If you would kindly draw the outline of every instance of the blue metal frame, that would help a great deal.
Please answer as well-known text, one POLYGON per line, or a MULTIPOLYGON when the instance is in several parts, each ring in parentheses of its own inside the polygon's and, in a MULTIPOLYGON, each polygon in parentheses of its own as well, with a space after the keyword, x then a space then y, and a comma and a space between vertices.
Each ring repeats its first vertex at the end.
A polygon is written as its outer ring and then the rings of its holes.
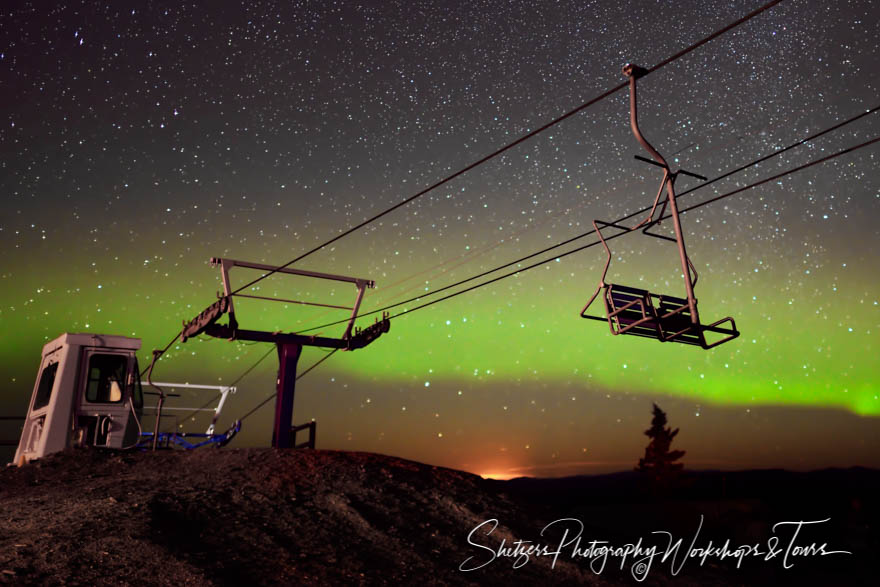
MULTIPOLYGON (((209 445, 215 445, 219 447, 226 445, 241 430, 241 420, 235 422, 233 426, 223 433, 210 435, 205 433, 194 433, 160 432, 157 438, 157 443, 167 447, 174 445, 179 446, 187 450, 191 450, 209 445), (206 439, 199 442, 189 442, 187 438, 206 439)), ((145 449, 149 449, 153 444, 154 432, 141 432, 141 440, 138 444, 138 448, 145 449)))

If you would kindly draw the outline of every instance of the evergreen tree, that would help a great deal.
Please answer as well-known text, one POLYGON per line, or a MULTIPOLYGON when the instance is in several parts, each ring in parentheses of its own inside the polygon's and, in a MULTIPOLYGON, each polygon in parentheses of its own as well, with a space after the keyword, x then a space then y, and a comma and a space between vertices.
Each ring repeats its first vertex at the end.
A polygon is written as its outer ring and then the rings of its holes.
POLYGON ((667 422, 666 413, 653 403, 653 418, 650 428, 643 433, 651 439, 645 450, 645 456, 639 460, 636 470, 650 475, 653 480, 657 482, 665 481, 683 469, 683 464, 674 462, 684 456, 685 451, 677 450, 670 450, 670 446, 679 429, 673 430, 666 426, 667 422))

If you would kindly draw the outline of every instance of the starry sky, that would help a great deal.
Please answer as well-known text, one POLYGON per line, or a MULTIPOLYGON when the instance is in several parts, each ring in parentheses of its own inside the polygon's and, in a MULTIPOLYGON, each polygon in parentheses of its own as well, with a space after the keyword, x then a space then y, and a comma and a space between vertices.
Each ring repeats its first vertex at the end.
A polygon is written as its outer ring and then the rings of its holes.
MULTIPOLYGON (((0 10, 0 251, 0 412, 24 414, 43 343, 65 331, 121 334, 142 338, 141 364, 214 299, 221 286, 211 256, 281 265, 624 81, 620 69, 628 61, 649 67, 762 5, 758 1, 511 2, 6 2, 0 10)), ((391 331, 363 350, 336 354, 298 382, 294 423, 318 420, 318 447, 375 451, 494 476, 594 473, 630 469, 642 455, 654 400, 666 411, 691 468, 880 466, 880 304, 880 167, 877 144, 682 215, 688 251, 701 277, 696 290, 705 323, 732 315, 743 335, 711 351, 610 334, 606 325, 577 317, 598 282, 605 256, 599 246, 554 260, 553 255, 590 242, 592 235, 525 263, 548 260, 531 270, 392 320, 391 331)), ((642 154, 629 129, 627 94, 621 91, 296 264, 296 268, 374 279, 363 305, 365 311, 425 294, 589 231, 593 219, 615 220, 651 204, 661 179, 657 168, 632 159, 642 154)), ((639 81, 641 129, 673 165, 713 178, 880 104, 880 10, 869 0, 827 2, 789 0, 639 81)), ((156 368, 156 380, 229 384, 260 359, 269 347, 200 337, 172 347, 156 368)), ((674 245, 636 233, 609 242, 614 255, 607 281, 684 296, 674 245)), ((681 198, 684 207, 879 136, 880 112, 681 198)), ((242 328, 299 331, 346 317, 335 309, 237 299, 237 315, 242 328)), ((354 303, 353 286, 274 275, 257 284, 251 294, 341 305, 354 303)), ((224 412, 221 427, 272 394, 277 363, 271 355, 242 380, 224 412)), ((271 406, 247 418, 237 446, 267 446, 271 433, 271 406)), ((302 371, 327 353, 308 347, 299 363, 302 371)), ((236 268, 233 282, 242 285, 260 273, 236 268)), ((700 184, 695 178, 680 177, 679 194, 700 184)), ((343 326, 322 329, 324 336, 340 336, 343 326)), ((187 406, 201 404, 205 396, 184 397, 187 406)))

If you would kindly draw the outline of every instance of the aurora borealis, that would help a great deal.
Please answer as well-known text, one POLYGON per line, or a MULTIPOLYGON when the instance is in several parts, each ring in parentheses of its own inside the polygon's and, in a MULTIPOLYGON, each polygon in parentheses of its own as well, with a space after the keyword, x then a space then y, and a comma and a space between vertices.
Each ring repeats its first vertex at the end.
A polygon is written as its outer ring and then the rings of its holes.
MULTIPOLYGON (((620 70, 627 61, 648 67, 760 6, 760 2, 516 2, 244 3, 13 3, 0 9, 2 251, 0 303, 0 407, 11 415, 25 411, 42 343, 65 331, 121 334, 143 338, 142 364, 222 289, 211 256, 280 265, 623 81, 620 70)), ((365 349, 335 355, 297 384, 295 422, 317 419, 319 447, 370 450, 483 473, 555 474, 630 469, 639 458, 653 400, 665 408, 689 468, 880 466, 880 277, 880 169, 877 144, 683 215, 689 253, 701 277, 696 290, 704 323, 732 315, 743 335, 711 351, 609 334, 607 326, 577 316, 596 286, 604 259, 600 246, 557 260, 552 259, 592 237, 540 257, 546 265, 393 320, 390 332, 365 349)), ((620 92, 297 264, 297 268, 375 279, 363 302, 365 311, 442 287, 591 230, 592 219, 614 220, 651 204, 661 178, 658 169, 632 159, 644 154, 630 133, 626 92, 620 92)), ((868 0, 825 3, 789 0, 639 81, 641 124, 648 139, 677 166, 713 178, 880 104, 880 10, 868 0)), ((202 338, 175 345, 156 368, 163 381, 232 382, 268 348, 202 338)), ((674 246, 635 233, 612 241, 610 281, 682 296, 674 246)), ((690 205, 878 136, 880 112, 681 199, 690 205)), ((321 309, 236 299, 241 326, 296 331, 344 317, 321 309)), ((261 282, 256 294, 350 305, 355 288, 275 275, 261 282)), ((229 421, 271 394, 277 364, 272 356, 244 379, 225 412, 229 421)), ((267 445, 272 412, 267 407, 245 422, 240 445, 267 445)), ((300 370, 323 356, 323 350, 305 349, 300 370)), ((679 193, 700 182, 681 176, 679 193)), ((238 284, 255 274, 236 269, 238 284)))

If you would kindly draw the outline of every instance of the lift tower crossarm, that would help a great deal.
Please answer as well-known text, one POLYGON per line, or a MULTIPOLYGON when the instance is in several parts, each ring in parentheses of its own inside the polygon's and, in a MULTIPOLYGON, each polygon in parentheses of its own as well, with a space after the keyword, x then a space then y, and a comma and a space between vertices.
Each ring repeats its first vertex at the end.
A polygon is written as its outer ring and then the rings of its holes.
POLYGON ((375 282, 369 279, 337 275, 311 271, 289 268, 284 268, 280 269, 275 266, 264 264, 231 259, 217 258, 211 258, 210 262, 213 266, 222 265, 228 269, 235 266, 270 271, 281 273, 298 275, 317 278, 354 283, 359 287, 364 286, 371 288, 375 287, 375 282))
POLYGON ((369 279, 330 274, 291 268, 280 268, 266 264, 221 258, 210 258, 211 266, 220 266, 224 291, 224 297, 228 299, 228 311, 230 315, 230 320, 234 321, 234 309, 232 301, 232 295, 252 298, 325 307, 330 307, 338 309, 353 310, 342 338, 346 340, 350 338, 364 294, 366 288, 375 288, 375 282, 369 279), (353 307, 334 306, 303 301, 293 300, 283 300, 276 298, 269 298, 238 293, 234 293, 230 285, 229 272, 233 267, 240 267, 328 280, 346 282, 355 284, 358 290, 356 299, 353 307))
POLYGON ((212 324, 204 329, 204 333, 212 337, 253 342, 296 344, 303 346, 313 346, 345 350, 354 350, 363 348, 383 333, 388 331, 389 322, 386 316, 383 320, 379 321, 363 330, 358 330, 355 335, 345 339, 340 339, 280 332, 276 333, 270 332, 241 329, 232 330, 227 325, 212 324))

